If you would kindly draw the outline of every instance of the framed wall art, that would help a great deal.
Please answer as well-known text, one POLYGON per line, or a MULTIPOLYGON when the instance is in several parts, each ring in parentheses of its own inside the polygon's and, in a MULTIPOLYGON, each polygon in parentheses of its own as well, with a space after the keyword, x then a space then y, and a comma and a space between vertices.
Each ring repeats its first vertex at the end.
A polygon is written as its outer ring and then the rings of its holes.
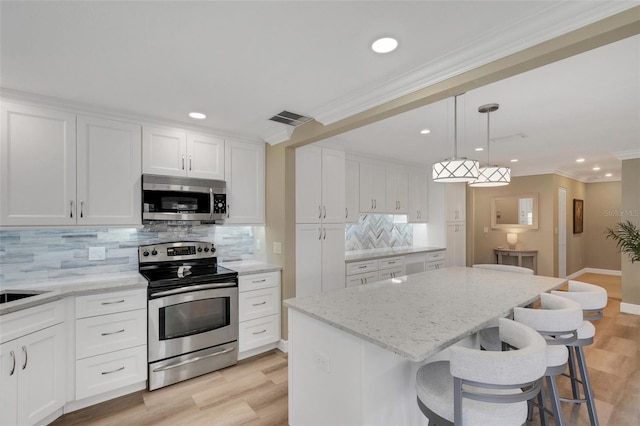
POLYGON ((580 199, 573 199, 573 233, 575 234, 583 232, 583 227, 584 205, 584 201, 580 199))

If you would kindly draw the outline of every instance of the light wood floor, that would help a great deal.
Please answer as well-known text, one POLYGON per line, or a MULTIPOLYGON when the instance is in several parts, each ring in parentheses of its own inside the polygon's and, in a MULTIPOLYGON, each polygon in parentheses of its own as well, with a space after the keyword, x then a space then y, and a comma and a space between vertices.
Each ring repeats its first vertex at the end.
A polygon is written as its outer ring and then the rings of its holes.
MULTIPOLYGON (((276 350, 241 362, 235 366, 152 392, 142 391, 62 416, 53 425, 274 425, 284 425, 288 424, 287 407, 287 355, 276 350)), ((619 313, 620 299, 610 298, 603 318, 595 322, 596 332, 594 344, 585 348, 585 352, 600 422, 604 426, 640 426, 640 316, 619 313)), ((568 426, 589 425, 586 406, 562 403, 565 419, 568 426)), ((620 277, 586 274, 576 279, 613 288, 620 285, 620 277)), ((559 386, 563 395, 569 395, 569 381, 560 377, 559 386)), ((535 418, 530 424, 539 424, 535 418)))

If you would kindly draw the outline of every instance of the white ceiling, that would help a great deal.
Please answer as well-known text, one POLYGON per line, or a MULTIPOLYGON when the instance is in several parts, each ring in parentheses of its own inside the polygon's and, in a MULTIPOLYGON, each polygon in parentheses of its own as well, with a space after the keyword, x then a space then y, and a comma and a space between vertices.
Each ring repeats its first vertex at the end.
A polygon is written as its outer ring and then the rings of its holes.
MULTIPOLYGON (((305 114, 327 124, 357 112, 637 5, 637 1, 544 1, 475 1, 335 1, 67 2, 0 2, 0 84, 5 94, 31 93, 86 106, 203 127, 225 134, 275 141, 285 140, 290 128, 266 119, 283 110, 305 114), (386 56, 369 51, 370 43, 381 34, 398 37, 400 48, 386 56), (189 111, 206 112, 208 119, 196 123, 186 116, 189 111)), ((602 180, 608 170, 619 180, 620 162, 613 153, 640 151, 640 36, 635 37, 469 92, 459 98, 459 154, 484 160, 486 154, 473 152, 472 148, 486 143, 486 117, 477 113, 477 106, 496 101, 501 107, 492 117, 492 161, 503 163, 516 156, 520 161, 512 166, 514 175, 559 172, 585 181, 602 180), (528 138, 500 138, 524 132, 528 138), (588 159, 581 166, 574 161, 579 155, 588 159), (598 173, 590 170, 596 164, 603 169, 598 173)), ((426 164, 453 154, 453 107, 450 99, 336 137, 331 143, 344 145, 347 150, 426 164), (416 133, 425 126, 433 131, 426 137, 416 133)))

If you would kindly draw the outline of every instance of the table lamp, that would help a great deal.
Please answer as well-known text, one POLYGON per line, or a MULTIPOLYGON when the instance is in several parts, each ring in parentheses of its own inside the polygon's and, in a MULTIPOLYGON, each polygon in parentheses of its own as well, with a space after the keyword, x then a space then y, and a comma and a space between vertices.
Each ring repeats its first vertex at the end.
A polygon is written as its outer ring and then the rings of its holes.
POLYGON ((515 248, 517 241, 517 234, 513 233, 508 233, 507 236, 507 241, 511 250, 515 250, 515 248))

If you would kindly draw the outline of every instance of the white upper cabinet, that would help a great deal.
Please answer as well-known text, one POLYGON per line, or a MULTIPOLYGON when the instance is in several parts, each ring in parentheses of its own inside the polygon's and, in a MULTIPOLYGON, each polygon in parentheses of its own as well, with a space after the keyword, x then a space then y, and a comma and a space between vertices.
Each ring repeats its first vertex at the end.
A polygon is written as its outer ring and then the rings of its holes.
POLYGON ((47 108, 2 102, 2 148, 1 152, 2 174, 2 206, 0 224, 4 226, 49 225, 134 225, 141 223, 140 181, 141 167, 141 135, 140 126, 94 117, 78 116, 74 114, 47 108))
POLYGON ((76 223, 75 211, 76 193, 76 115, 71 113, 26 105, 2 102, 1 166, 1 210, 0 225, 70 225, 76 223))
POLYGON ((173 176, 187 176, 187 134, 183 131, 165 128, 145 127, 143 129, 143 143, 142 168, 144 173, 173 176))
POLYGON ((404 168, 400 168, 386 167, 386 212, 396 214, 404 214, 408 212, 408 171, 404 168))
POLYGON ((360 162, 360 212, 382 213, 386 211, 386 168, 382 165, 360 162))
POLYGON ((230 224, 265 224, 265 143, 256 143, 226 140, 225 145, 225 167, 224 165, 227 196, 227 209, 228 217, 225 223, 230 224))
POLYGON ((428 172, 420 170, 412 170, 409 175, 409 193, 407 219, 409 223, 428 223, 428 186, 429 176, 428 172))
POLYGON ((359 162, 352 160, 345 160, 345 223, 359 223, 359 199, 360 195, 359 186, 359 162))
POLYGON ((445 187, 447 213, 446 218, 447 221, 451 221, 462 222, 466 221, 466 183, 448 183, 445 187))
POLYGON ((77 129, 77 223, 85 225, 120 224, 141 224, 141 206, 141 126, 93 117, 78 116, 77 129))
POLYGON ((186 176, 207 179, 224 179, 225 173, 224 169, 225 165, 224 158, 225 141, 221 138, 209 135, 187 132, 177 129, 150 127, 144 126, 143 131, 143 173, 171 176, 186 176))
POLYGON ((296 149, 296 223, 345 223, 345 156, 344 152, 310 145, 296 149))
POLYGON ((224 139, 207 135, 188 133, 187 138, 187 162, 186 160, 187 175, 191 177, 210 179, 224 180, 225 175, 224 168, 224 154, 225 144, 224 139))

